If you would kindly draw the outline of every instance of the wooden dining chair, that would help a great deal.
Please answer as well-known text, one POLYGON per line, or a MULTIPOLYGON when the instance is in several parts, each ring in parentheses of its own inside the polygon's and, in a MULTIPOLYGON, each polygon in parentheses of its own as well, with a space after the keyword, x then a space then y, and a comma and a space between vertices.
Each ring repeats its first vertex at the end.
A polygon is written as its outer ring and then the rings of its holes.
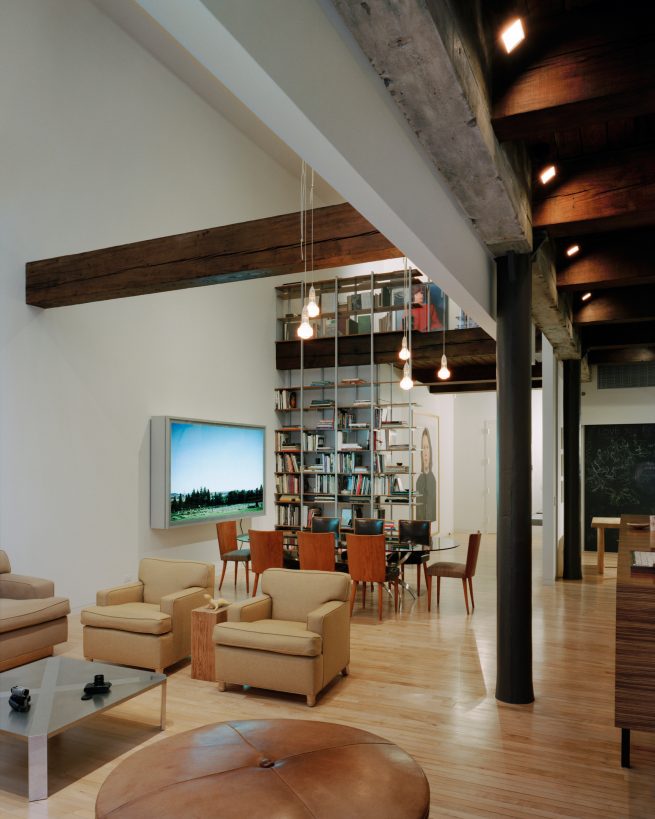
POLYGON ((299 563, 301 570, 335 571, 335 543, 333 534, 329 532, 316 533, 308 532, 298 532, 299 563))
POLYGON ((369 582, 378 584, 378 620, 382 620, 382 600, 383 584, 388 583, 394 584, 394 610, 398 612, 398 592, 399 568, 395 566, 388 566, 386 562, 384 535, 363 535, 347 534, 346 540, 348 559, 348 571, 353 582, 351 591, 350 608, 351 616, 353 610, 357 590, 359 583, 363 582, 363 605, 366 606, 366 587, 369 582))
POLYGON ((404 579, 404 569, 406 565, 416 565, 417 569, 417 594, 420 595, 421 589, 421 573, 429 558, 430 534, 431 521, 426 520, 399 520, 398 524, 399 544, 402 547, 402 543, 410 541, 415 544, 426 546, 426 551, 413 550, 408 553, 402 552, 402 548, 399 550, 401 554, 407 555, 407 558, 402 564, 401 572, 404 579))
POLYGON ((259 577, 267 568, 283 568, 283 532, 279 530, 272 531, 262 530, 248 530, 250 542, 251 568, 255 575, 252 597, 256 596, 259 577))
POLYGON ((367 518, 354 518, 354 533, 362 535, 379 535, 384 533, 384 520, 376 518, 375 519, 367 518))
POLYGON ((228 562, 234 562, 234 583, 236 588, 237 580, 238 563, 244 563, 246 580, 246 591, 249 592, 249 570, 250 552, 249 548, 239 548, 239 543, 237 537, 236 521, 224 521, 216 524, 217 535, 220 555, 223 565, 218 588, 219 592, 222 586, 228 562))
POLYGON ((467 614, 470 614, 468 598, 468 589, 470 593, 472 610, 475 608, 472 579, 475 574, 481 541, 481 532, 469 534, 469 539, 466 563, 438 562, 426 566, 426 578, 428 594, 428 611, 431 611, 431 599, 432 577, 437 576, 437 607, 440 600, 440 577, 447 577, 460 578, 462 581, 467 614))

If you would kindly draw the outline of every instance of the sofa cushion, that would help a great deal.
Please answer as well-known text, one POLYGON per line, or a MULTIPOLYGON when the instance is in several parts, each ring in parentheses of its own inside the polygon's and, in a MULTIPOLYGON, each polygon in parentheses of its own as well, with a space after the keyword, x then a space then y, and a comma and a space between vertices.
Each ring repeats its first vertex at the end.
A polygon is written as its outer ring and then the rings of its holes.
POLYGON ((294 621, 274 620, 260 620, 255 622, 237 623, 231 622, 219 624, 214 628, 213 639, 219 645, 268 651, 272 653, 312 657, 319 656, 322 651, 322 639, 320 635, 307 630, 303 624, 294 621))
POLYGON ((18 629, 43 623, 66 616, 70 612, 69 599, 58 597, 30 599, 0 599, 0 633, 6 633, 18 629))
POLYGON ((162 612, 158 605, 143 603, 125 603, 107 606, 90 606, 82 609, 81 616, 82 625, 100 628, 105 628, 136 633, 159 635, 171 632, 171 620, 170 616, 162 612))
POLYGON ((192 587, 208 588, 213 585, 213 578, 211 574, 213 567, 208 564, 194 561, 180 560, 169 560, 154 558, 145 558, 141 560, 139 571, 139 579, 144 585, 144 602, 158 604, 162 597, 192 587))
POLYGON ((304 623, 309 613, 329 601, 345 601, 349 599, 351 584, 350 576, 343 573, 319 571, 302 571, 275 568, 266 570, 262 576, 262 592, 272 597, 272 619, 278 620, 298 621, 304 623))
POLYGON ((0 549, 0 573, 6 573, 11 572, 10 562, 8 556, 4 550, 0 549))

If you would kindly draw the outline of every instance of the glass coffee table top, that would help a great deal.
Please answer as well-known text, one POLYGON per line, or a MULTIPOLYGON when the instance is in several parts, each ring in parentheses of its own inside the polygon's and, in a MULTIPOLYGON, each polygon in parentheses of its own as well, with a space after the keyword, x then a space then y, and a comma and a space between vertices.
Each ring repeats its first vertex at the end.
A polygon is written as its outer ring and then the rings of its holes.
POLYGON ((9 734, 28 741, 29 800, 47 798, 47 739, 62 731, 157 686, 161 686, 160 728, 165 728, 166 675, 146 670, 57 656, 47 658, 0 673, 0 734, 9 734), (30 689, 31 709, 24 713, 13 710, 8 703, 13 685, 30 689), (93 695, 90 699, 82 700, 85 685, 94 681, 94 677, 100 674, 113 685, 106 694, 93 695))

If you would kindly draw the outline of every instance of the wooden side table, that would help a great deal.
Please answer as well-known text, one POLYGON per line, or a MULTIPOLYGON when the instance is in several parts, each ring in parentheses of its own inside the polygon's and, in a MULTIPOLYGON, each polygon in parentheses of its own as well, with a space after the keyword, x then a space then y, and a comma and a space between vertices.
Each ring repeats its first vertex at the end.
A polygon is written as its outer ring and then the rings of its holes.
POLYGON ((212 637, 213 630, 215 625, 227 621, 227 606, 217 610, 212 610, 204 606, 192 610, 191 615, 191 678, 196 679, 215 682, 215 674, 214 645, 212 637))
POLYGON ((608 517, 593 517, 591 526, 596 529, 597 535, 597 566, 599 574, 604 574, 605 541, 605 528, 620 529, 620 518, 608 517))

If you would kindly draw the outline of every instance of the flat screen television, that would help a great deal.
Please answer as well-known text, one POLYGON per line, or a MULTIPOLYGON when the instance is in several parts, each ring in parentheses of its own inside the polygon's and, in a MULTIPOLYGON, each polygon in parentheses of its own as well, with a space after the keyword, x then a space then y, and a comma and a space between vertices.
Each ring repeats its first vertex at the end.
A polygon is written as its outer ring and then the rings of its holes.
POLYGON ((165 416, 151 417, 150 427, 151 459, 151 528, 161 529, 254 516, 264 514, 265 428, 165 416))

